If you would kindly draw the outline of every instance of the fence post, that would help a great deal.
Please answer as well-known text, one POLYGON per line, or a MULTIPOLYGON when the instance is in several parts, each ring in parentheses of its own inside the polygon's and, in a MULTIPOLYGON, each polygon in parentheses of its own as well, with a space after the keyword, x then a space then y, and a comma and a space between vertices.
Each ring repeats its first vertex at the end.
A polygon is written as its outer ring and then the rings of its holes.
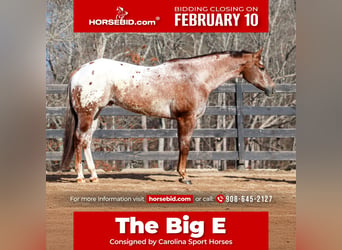
POLYGON ((238 163, 237 169, 241 170, 245 169, 245 153, 244 132, 244 123, 243 125, 244 118, 242 110, 243 104, 243 93, 242 86, 241 82, 237 81, 236 86, 236 92, 235 96, 236 102, 236 120, 237 136, 236 143, 238 154, 238 159, 237 163, 238 163))
MULTIPOLYGON (((164 152, 165 140, 165 138, 159 138, 158 143, 158 151, 160 152, 164 152)), ((166 119, 162 118, 160 120, 160 129, 165 129, 166 127, 165 120, 166 119)), ((164 160, 158 160, 158 168, 163 169, 164 169, 164 160)))
MULTIPOLYGON (((141 116, 142 129, 147 129, 147 117, 143 115, 144 116, 141 116)), ((143 141, 143 152, 148 152, 148 143, 147 138, 144 138, 143 141)), ((148 160, 144 160, 143 162, 143 166, 145 169, 149 168, 148 160)))

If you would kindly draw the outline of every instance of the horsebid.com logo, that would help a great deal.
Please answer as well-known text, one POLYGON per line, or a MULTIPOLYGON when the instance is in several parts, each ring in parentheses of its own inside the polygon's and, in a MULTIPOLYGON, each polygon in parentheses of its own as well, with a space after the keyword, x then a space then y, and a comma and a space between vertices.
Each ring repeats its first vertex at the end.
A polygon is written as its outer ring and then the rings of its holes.
POLYGON ((89 19, 89 25, 92 26, 120 26, 131 25, 129 26, 135 25, 142 26, 155 26, 156 24, 156 19, 157 21, 161 18, 158 17, 157 16, 155 20, 142 20, 126 19, 126 16, 130 14, 123 8, 124 7, 118 6, 116 9, 116 14, 115 19, 89 19))

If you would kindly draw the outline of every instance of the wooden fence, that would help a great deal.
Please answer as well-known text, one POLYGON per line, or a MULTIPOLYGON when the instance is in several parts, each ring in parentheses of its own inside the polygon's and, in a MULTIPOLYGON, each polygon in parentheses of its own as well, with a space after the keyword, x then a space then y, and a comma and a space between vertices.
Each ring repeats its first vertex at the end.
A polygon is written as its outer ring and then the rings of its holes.
MULTIPOLYGON (((235 160, 239 165, 243 165, 245 160, 296 160, 296 151, 265 151, 253 152, 245 151, 245 138, 251 137, 255 138, 266 137, 286 138, 295 137, 296 129, 252 129, 244 128, 243 121, 245 115, 271 115, 296 116, 296 107, 273 107, 269 106, 261 107, 243 106, 243 93, 253 93, 262 91, 247 83, 235 84, 230 83, 221 86, 213 92, 226 93, 235 93, 235 98, 236 106, 220 107, 207 107, 205 115, 226 115, 235 116, 236 120, 236 128, 226 129, 194 129, 193 138, 207 138, 211 137, 220 138, 235 138, 236 142, 236 150, 223 152, 208 151, 194 152, 189 153, 188 160, 235 160)), ((97 130, 94 134, 94 138, 166 138, 177 137, 177 129, 116 129, 114 130, 97 130)), ((159 151, 138 152, 93 152, 93 160, 178 160, 178 151, 168 151, 158 152, 159 151)), ((100 116, 137 116, 138 114, 130 112, 119 107, 111 106, 103 109, 100 116)), ((66 94, 66 85, 55 84, 47 85, 47 94, 66 94)), ((296 93, 296 85, 292 84, 277 84, 276 89, 277 93, 296 93)), ((59 139, 63 138, 64 130, 60 129, 46 129, 46 139, 59 139)), ((64 116, 65 107, 46 107, 46 116, 64 116)), ((46 152, 46 160, 60 160, 62 152, 46 152)))

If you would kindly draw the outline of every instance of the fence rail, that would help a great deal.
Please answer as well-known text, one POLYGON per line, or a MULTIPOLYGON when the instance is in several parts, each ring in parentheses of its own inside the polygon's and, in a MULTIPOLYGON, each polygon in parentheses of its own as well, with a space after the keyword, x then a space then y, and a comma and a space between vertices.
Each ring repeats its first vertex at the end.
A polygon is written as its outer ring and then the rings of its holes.
MULTIPOLYGON (((242 107, 241 112, 245 115, 280 115, 291 116, 296 115, 296 107, 242 107)), ((101 116, 140 116, 139 114, 125 110, 119 107, 105 107, 101 112, 101 116)), ((236 107, 207 107, 204 115, 236 115, 236 107)), ((66 109, 65 107, 46 107, 46 114, 52 116, 64 116, 66 109)))
MULTIPOLYGON (((249 84, 233 84, 229 83, 219 87, 213 92, 220 93, 235 93, 235 106, 221 107, 207 107, 205 115, 217 115, 234 116, 236 120, 236 128, 226 129, 195 129, 193 137, 198 138, 235 138, 237 147, 236 151, 216 152, 211 151, 191 152, 189 154, 188 160, 235 160, 242 164, 247 160, 296 160, 296 151, 267 151, 251 152, 245 151, 244 139, 249 137, 258 138, 264 137, 267 138, 294 138, 296 134, 296 129, 254 129, 244 128, 243 121, 245 115, 267 115, 296 116, 296 107, 292 106, 284 107, 274 107, 270 106, 262 107, 243 106, 243 93, 256 93, 263 92, 249 84)), ((97 130, 94 134, 94 138, 172 138, 177 137, 177 129, 116 129, 114 130, 97 130)), ((154 151, 142 152, 93 152, 93 156, 95 160, 178 160, 178 152, 174 151, 170 152, 162 152, 154 151)), ((104 108, 101 112, 101 116, 138 116, 138 114, 128 111, 116 106, 104 108)), ((46 94, 66 94, 66 85, 55 84, 47 85, 46 94)), ((276 89, 277 93, 296 93, 296 85, 292 84, 277 84, 276 89)), ((66 107, 46 107, 46 116, 64 116, 66 107)), ((60 129, 46 129, 46 139, 62 139, 64 131, 60 129)), ((60 160, 62 152, 46 152, 46 160, 60 160)))
MULTIPOLYGON (((49 94, 65 94, 67 90, 67 85, 63 84, 48 84, 46 89, 46 93, 49 94)), ((295 93, 296 91, 296 85, 294 84, 278 84, 276 87, 276 91, 279 93, 295 93)), ((221 93, 225 92, 234 93, 236 92, 236 84, 231 83, 227 83, 218 87, 218 88, 213 91, 214 93, 217 92, 221 93)), ((241 85, 243 93, 262 93, 262 91, 254 87, 253 85, 249 84, 242 83, 241 85)))
MULTIPOLYGON (((110 138, 173 138, 177 137, 177 129, 116 129, 114 130, 108 129, 104 130, 98 130, 94 132, 94 138, 99 138, 101 139, 110 138)), ((277 137, 282 138, 295 137, 295 129, 244 129, 245 137, 254 137, 258 138, 263 137, 277 137)), ((198 129, 194 131, 193 136, 195 138, 210 138, 214 137, 225 138, 237 138, 237 129, 198 129)), ((64 134, 64 130, 58 129, 46 129, 46 138, 51 139, 57 139, 62 138, 64 134)))

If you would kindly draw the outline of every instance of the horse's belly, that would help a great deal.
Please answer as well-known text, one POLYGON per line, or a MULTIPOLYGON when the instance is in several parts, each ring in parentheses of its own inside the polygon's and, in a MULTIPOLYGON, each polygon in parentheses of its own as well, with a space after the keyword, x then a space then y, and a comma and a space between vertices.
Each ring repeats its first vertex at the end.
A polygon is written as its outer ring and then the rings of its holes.
POLYGON ((159 117, 167 118, 171 118, 170 103, 168 100, 161 100, 150 98, 137 97, 133 98, 129 97, 118 97, 120 98, 116 98, 112 101, 117 105, 120 106, 125 109, 133 112, 145 115, 159 117))

